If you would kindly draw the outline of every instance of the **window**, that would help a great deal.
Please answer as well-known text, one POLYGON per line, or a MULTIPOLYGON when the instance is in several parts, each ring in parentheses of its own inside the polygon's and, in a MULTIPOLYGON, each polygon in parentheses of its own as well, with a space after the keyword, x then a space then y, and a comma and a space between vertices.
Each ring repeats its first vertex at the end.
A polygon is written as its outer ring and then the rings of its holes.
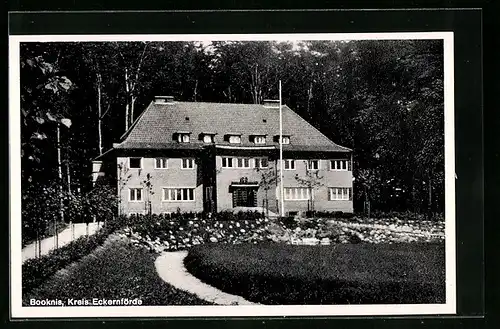
POLYGON ((129 217, 133 216, 144 215, 144 212, 129 212, 128 215, 129 217))
POLYGON ((256 144, 265 144, 266 142, 266 137, 264 135, 260 135, 258 136, 254 136, 253 141, 256 144))
POLYGON ((346 171, 349 170, 348 167, 348 160, 331 160, 330 163, 330 170, 342 171, 346 171))
POLYGON ((333 187, 329 188, 329 200, 351 200, 352 194, 351 196, 351 188, 344 188, 333 187))
POLYGON ((177 139, 179 143, 189 143, 190 141, 190 134, 188 133, 179 133, 177 137, 179 138, 177 139))
POLYGON ((284 162, 284 169, 287 170, 295 170, 295 160, 289 159, 285 159, 284 162))
POLYGON ((319 168, 319 160, 309 160, 307 163, 307 169, 310 170, 318 170, 319 168))
POLYGON ((155 161, 155 169, 167 169, 168 167, 168 159, 166 158, 156 158, 155 161))
POLYGON ((163 201, 193 201, 195 200, 194 193, 194 188, 163 188, 163 201))
POLYGON ((266 158, 255 158, 255 168, 268 168, 268 159, 266 158))
POLYGON ((250 159, 248 158, 237 158, 237 163, 236 167, 239 168, 250 168, 250 159))
POLYGON ((133 157, 129 158, 129 167, 132 169, 141 169, 142 165, 142 158, 138 157, 133 157))
POLYGON ((193 169, 194 167, 194 159, 187 158, 183 158, 182 160, 181 169, 193 169))
POLYGON ((284 190, 284 199, 287 200, 310 200, 310 196, 309 189, 304 187, 285 187, 284 190))
POLYGON ((142 188, 130 188, 129 191, 129 201, 138 202, 143 201, 143 197, 142 188))
MULTIPOLYGON (((286 135, 283 135, 282 138, 282 144, 290 144, 290 136, 286 135)), ((280 135, 276 135, 275 137, 274 135, 274 141, 277 143, 281 142, 280 141, 280 135)))
POLYGON ((203 136, 203 142, 206 143, 214 143, 214 135, 210 134, 206 134, 204 135, 203 136))
POLYGON ((223 157, 222 160, 222 167, 225 168, 232 168, 233 166, 233 159, 229 157, 223 157))
POLYGON ((228 140, 230 144, 231 143, 241 143, 241 136, 239 135, 230 135, 228 140))

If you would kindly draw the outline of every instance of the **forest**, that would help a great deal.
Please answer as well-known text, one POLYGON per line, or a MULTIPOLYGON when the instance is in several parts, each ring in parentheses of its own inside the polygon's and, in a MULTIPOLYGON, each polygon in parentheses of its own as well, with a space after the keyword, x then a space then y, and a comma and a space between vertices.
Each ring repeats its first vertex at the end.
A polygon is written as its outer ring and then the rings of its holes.
POLYGON ((372 211, 408 211, 422 213, 442 213, 444 209, 444 129, 443 42, 439 40, 364 40, 360 41, 302 41, 288 42, 266 41, 159 42, 21 42, 20 56, 22 183, 23 221, 32 219, 33 214, 43 214, 49 221, 65 206, 66 217, 81 213, 82 205, 88 210, 117 195, 111 190, 96 190, 91 183, 91 160, 109 149, 129 127, 156 95, 173 95, 177 100, 199 102, 260 103, 264 99, 278 99, 278 80, 282 82, 282 101, 336 143, 354 149, 354 205, 356 211, 363 211, 366 201, 370 201, 372 211), (73 206, 77 199, 81 208, 73 206))

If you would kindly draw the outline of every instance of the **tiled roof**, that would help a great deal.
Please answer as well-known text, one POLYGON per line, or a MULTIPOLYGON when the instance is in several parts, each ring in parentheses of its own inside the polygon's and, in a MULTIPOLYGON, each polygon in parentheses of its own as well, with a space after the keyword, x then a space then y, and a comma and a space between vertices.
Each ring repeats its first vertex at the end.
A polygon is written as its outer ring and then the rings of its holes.
MULTIPOLYGON (((251 135, 267 135, 266 145, 280 146, 273 137, 279 134, 279 109, 266 107, 262 105, 254 104, 213 103, 199 102, 174 102, 163 104, 152 102, 136 121, 128 132, 122 136, 122 141, 116 148, 126 149, 133 148, 198 148, 206 145, 199 138, 200 134, 207 133, 216 133, 214 142, 218 145, 245 146, 257 146, 249 140, 251 135), (179 143, 174 139, 174 135, 181 131, 191 132, 190 143, 179 143), (233 133, 241 134, 241 144, 231 144, 224 139, 224 135, 233 133)), ((329 139, 288 107, 283 105, 283 135, 290 135, 290 145, 284 145, 284 150, 324 151, 350 152, 350 149, 336 144, 329 139)))

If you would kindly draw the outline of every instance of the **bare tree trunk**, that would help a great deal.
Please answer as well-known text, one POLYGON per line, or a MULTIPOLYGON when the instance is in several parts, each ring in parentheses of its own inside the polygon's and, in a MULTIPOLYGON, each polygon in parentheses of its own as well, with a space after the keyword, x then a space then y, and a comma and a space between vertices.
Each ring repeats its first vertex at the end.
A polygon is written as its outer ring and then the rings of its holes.
POLYGON ((101 103, 102 95, 102 77, 99 71, 96 73, 97 85, 97 98, 98 120, 98 143, 99 153, 101 156, 102 152, 102 101, 101 103))
POLYGON ((432 170, 429 174, 428 191, 428 214, 429 220, 432 216, 432 170))
POLYGON ((311 118, 310 104, 312 97, 312 92, 313 84, 314 83, 310 82, 309 87, 307 93, 307 115, 311 118))
POLYGON ((195 82, 194 93, 194 102, 197 102, 197 90, 198 84, 198 80, 197 78, 195 82))
POLYGON ((134 96, 131 96, 131 100, 130 113, 131 117, 130 118, 130 123, 131 125, 134 121, 134 113, 136 98, 138 97, 134 96))
POLYGON ((130 108, 129 96, 130 92, 129 81, 128 69, 126 67, 125 69, 125 87, 126 95, 125 114, 125 131, 128 131, 129 127, 129 106, 130 108))
POLYGON ((72 194, 71 193, 71 183, 70 166, 69 159, 67 159, 66 163, 66 167, 67 183, 68 193, 72 194))
MULTIPOLYGON (((61 123, 57 122, 57 157, 58 167, 59 189, 59 194, 60 206, 59 213, 61 222, 64 222, 64 209, 63 211, 64 206, 63 197, 62 174, 61 154, 60 133, 60 124, 61 123)), ((58 248, 58 235, 56 234, 54 235, 55 243, 55 248, 58 248)), ((57 232, 57 217, 54 217, 54 231, 57 232)))

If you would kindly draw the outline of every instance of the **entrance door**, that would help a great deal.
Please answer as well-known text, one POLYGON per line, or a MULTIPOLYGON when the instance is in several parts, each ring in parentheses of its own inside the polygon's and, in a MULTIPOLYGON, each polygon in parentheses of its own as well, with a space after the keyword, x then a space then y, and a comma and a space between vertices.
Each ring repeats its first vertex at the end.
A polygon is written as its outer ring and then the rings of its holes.
POLYGON ((241 187, 237 187, 239 188, 234 188, 233 193, 233 207, 256 207, 257 205, 257 199, 256 194, 257 190, 255 188, 241 187))

